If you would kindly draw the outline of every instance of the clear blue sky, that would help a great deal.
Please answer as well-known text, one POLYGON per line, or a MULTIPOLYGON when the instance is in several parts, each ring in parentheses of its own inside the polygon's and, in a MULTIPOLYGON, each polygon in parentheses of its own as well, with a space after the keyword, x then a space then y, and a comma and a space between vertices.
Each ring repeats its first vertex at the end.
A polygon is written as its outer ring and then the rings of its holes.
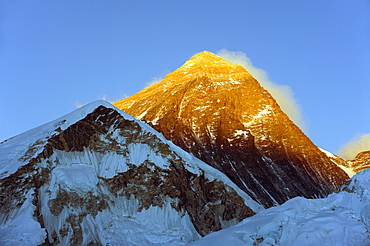
POLYGON ((143 89, 146 83, 157 77, 161 77, 179 67, 194 54, 206 50, 215 53, 222 48, 246 53, 255 65, 267 72, 271 80, 278 84, 291 86, 308 126, 307 134, 318 146, 333 152, 357 134, 370 132, 370 1, 362 0, 353 1, 347 0, 236 1, 232 0, 219 1, 211 0, 195 1, 191 0, 143 1, 67 1, 31 1, 1 0, 0 8, 0 141, 55 119, 74 110, 76 102, 85 104, 95 100, 105 98, 109 101, 119 100, 125 95, 131 95, 143 89))

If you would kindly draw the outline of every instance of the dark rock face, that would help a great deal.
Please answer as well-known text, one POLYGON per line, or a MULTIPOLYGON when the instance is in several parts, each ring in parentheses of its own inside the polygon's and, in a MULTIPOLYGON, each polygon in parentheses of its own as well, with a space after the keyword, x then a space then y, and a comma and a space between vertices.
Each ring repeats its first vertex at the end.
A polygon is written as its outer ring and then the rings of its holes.
POLYGON ((309 198, 323 197, 339 187, 349 177, 310 141, 298 127, 285 115, 272 97, 245 69, 238 65, 229 63, 218 57, 208 52, 203 52, 195 56, 174 72, 167 75, 164 80, 128 98, 114 103, 115 106, 139 119, 144 120, 174 143, 225 174, 235 183, 249 195, 266 207, 280 204, 296 196, 301 196, 309 198))
POLYGON ((165 142, 152 132, 145 129, 138 122, 126 119, 114 109, 100 106, 84 117, 64 130, 58 129, 56 134, 43 141, 43 149, 36 157, 31 158, 36 151, 30 147, 30 152, 20 158, 27 163, 14 173, 0 180, 0 224, 9 220, 13 209, 21 207, 27 199, 27 193, 33 192, 32 203, 35 207, 34 216, 47 233, 45 245, 71 244, 76 245, 88 243, 102 244, 97 228, 101 214, 108 214, 107 220, 116 215, 109 211, 117 209, 124 214, 125 208, 118 204, 133 200, 138 201, 137 213, 152 207, 162 207, 169 202, 179 218, 188 215, 196 231, 202 236, 224 228, 224 222, 234 224, 256 213, 245 204, 245 200, 231 187, 216 177, 198 167, 196 172, 189 171, 187 166, 196 165, 184 159, 165 142), (80 177, 87 180, 87 185, 68 177, 80 169, 84 171, 80 177), (132 150, 136 145, 144 149, 139 152, 132 150))

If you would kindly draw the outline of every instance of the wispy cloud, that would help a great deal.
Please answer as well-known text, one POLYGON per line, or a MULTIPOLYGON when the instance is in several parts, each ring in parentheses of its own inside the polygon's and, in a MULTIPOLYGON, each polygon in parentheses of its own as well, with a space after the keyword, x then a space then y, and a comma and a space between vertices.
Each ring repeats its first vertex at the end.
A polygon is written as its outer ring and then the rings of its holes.
POLYGON ((86 104, 81 103, 77 101, 77 102, 74 103, 74 105, 76 108, 80 108, 86 105, 86 104))
POLYGON ((354 159, 356 155, 360 152, 370 150, 370 133, 365 133, 367 134, 360 134, 351 139, 349 142, 341 146, 339 150, 337 151, 337 155, 347 160, 354 159))
POLYGON ((125 98, 129 97, 129 95, 125 93, 124 93, 122 94, 121 95, 121 96, 119 100, 125 99, 125 98))
POLYGON ((223 49, 217 52, 217 56, 218 55, 227 61, 233 63, 237 63, 245 68, 264 88, 270 92, 270 93, 275 99, 281 108, 289 117, 295 124, 299 126, 302 130, 307 131, 307 125, 303 118, 301 106, 297 102, 294 96, 292 89, 287 85, 279 85, 271 81, 265 71, 261 69, 254 66, 251 60, 247 56, 244 52, 237 51, 235 52, 223 49))
MULTIPOLYGON (((107 102, 112 104, 113 103, 119 100, 121 100, 127 98, 128 96, 127 94, 123 93, 117 100, 113 99, 110 98, 107 94, 103 94, 97 97, 97 100, 102 100, 107 101, 107 102)), ((79 101, 78 101, 74 103, 74 105, 76 108, 80 108, 86 105, 88 103, 82 103, 79 101)))
POLYGON ((104 94, 100 96, 99 99, 99 100, 103 100, 111 103, 110 99, 109 101, 108 99, 108 95, 104 94))
POLYGON ((145 87, 148 87, 158 83, 159 82, 163 80, 163 78, 159 77, 155 77, 153 78, 152 79, 152 80, 146 83, 145 87))

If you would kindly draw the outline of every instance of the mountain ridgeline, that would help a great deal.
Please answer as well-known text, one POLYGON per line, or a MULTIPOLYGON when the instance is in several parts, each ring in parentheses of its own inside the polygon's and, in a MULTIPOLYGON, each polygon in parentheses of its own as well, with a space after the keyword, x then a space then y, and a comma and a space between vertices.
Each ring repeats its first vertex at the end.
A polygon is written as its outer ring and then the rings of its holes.
MULTIPOLYGON (((234 225, 266 208, 281 204, 292 198, 299 196, 313 198, 323 197, 336 190, 349 178, 344 170, 361 170, 369 166, 370 152, 360 153, 356 159, 347 162, 316 147, 281 109, 272 96, 240 65, 230 63, 207 51, 196 55, 160 82, 112 105, 104 101, 93 102, 69 114, 0 143, 0 245, 183 245, 215 232, 234 225)), ((240 240, 249 239, 238 232, 231 234, 240 240)), ((256 243, 262 239, 253 234, 256 243)))
POLYGON ((142 245, 160 244, 177 245, 198 239, 203 236, 235 224, 263 209, 223 174, 174 145, 146 124, 135 119, 103 101, 97 101, 59 119, 7 140, 0 145, 0 245, 137 245, 138 241, 142 245))
POLYGON ((223 59, 209 52, 205 51, 194 56, 182 66, 168 75, 160 82, 145 89, 130 97, 114 103, 115 106, 139 119, 147 122, 155 129, 160 132, 169 140, 200 159, 224 173, 243 190, 255 200, 267 207, 277 205, 297 196, 312 198, 322 197, 335 190, 347 179, 348 175, 328 158, 288 117, 280 108, 272 96, 240 65, 227 62, 223 59))

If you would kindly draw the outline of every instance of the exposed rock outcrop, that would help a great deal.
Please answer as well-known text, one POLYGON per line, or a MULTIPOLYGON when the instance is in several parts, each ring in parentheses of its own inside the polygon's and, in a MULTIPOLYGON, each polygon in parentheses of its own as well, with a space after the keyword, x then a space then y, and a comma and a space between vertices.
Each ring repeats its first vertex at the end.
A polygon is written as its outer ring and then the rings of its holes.
POLYGON ((243 190, 257 201, 267 207, 280 204, 295 196, 301 196, 309 198, 322 197, 336 189, 347 179, 348 175, 315 146, 310 140, 287 116, 272 97, 244 68, 237 64, 232 64, 213 54, 205 51, 194 56, 181 67, 168 75, 160 82, 147 88, 132 96, 113 104, 117 107, 141 120, 145 120, 172 142, 224 173, 243 190))

